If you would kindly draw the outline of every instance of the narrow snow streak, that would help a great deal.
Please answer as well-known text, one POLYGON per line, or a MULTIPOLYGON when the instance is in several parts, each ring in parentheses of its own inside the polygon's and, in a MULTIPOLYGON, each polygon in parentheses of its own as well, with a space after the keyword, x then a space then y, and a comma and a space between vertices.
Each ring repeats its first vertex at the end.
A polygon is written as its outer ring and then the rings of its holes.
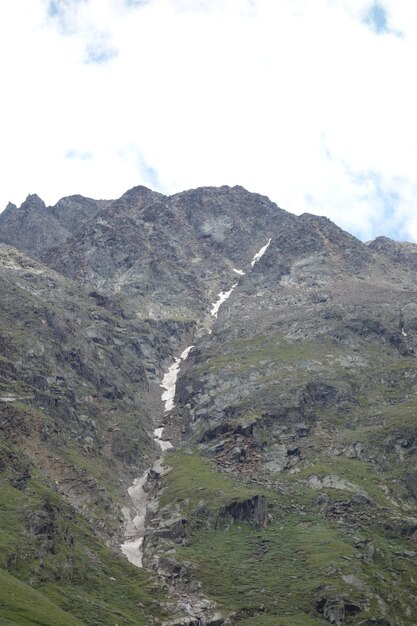
POLYGON ((165 402, 165 412, 171 411, 174 407, 174 401, 176 384, 181 362, 185 360, 194 346, 188 346, 181 354, 170 367, 164 376, 161 385, 161 387, 166 390, 162 394, 162 401, 165 402))
POLYGON ((162 400, 165 404, 165 412, 171 411, 174 407, 174 401, 176 382, 180 368, 181 358, 176 358, 174 363, 170 366, 163 378, 161 385, 165 390, 162 394, 162 400))
POLYGON ((268 242, 255 254, 251 262, 251 263, 252 268, 262 257, 267 249, 271 242, 271 237, 268 242))
POLYGON ((189 354, 194 347, 194 345, 192 345, 188 347, 181 353, 180 358, 183 361, 187 359, 189 355, 189 354))
MULTIPOLYGON (((143 555, 142 545, 145 532, 145 521, 148 502, 148 495, 144 488, 148 478, 149 469, 145 471, 141 477, 136 478, 132 486, 127 490, 132 502, 132 509, 124 508, 123 507, 122 511, 127 523, 125 534, 127 541, 120 545, 122 551, 131 563, 138 567, 142 567, 143 555), (133 508, 136 514, 133 518, 131 512, 133 508)), ((161 385, 165 390, 162 394, 162 399, 165 403, 165 412, 172 409, 174 405, 173 401, 175 394, 175 388, 181 362, 185 360, 194 346, 189 346, 181 353, 180 357, 176 358, 174 363, 168 370, 164 377, 161 385)), ((164 428, 160 426, 153 430, 154 440, 159 444, 162 453, 174 447, 171 442, 163 438, 164 428)), ((162 460, 162 456, 154 463, 153 468, 161 470, 162 460)))
POLYGON ((212 305, 211 311, 211 315, 216 318, 217 318, 218 312, 221 305, 229 298, 231 294, 238 284, 239 283, 235 283, 231 288, 229 291, 224 292, 220 292, 218 295, 218 300, 214 303, 212 305))
MULTIPOLYGON (((132 486, 128 489, 128 493, 132 501, 134 511, 137 511, 132 520, 131 509, 125 507, 122 511, 127 522, 127 527, 125 533, 125 537, 129 540, 121 544, 121 549, 130 562, 138 567, 142 567, 143 553, 142 547, 145 530, 145 520, 148 502, 148 496, 144 488, 148 478, 149 468, 141 477, 136 478, 132 486)), ((162 453, 163 451, 173 448, 171 442, 167 440, 163 440, 163 435, 164 427, 159 427, 154 430, 154 440, 160 445, 162 453)), ((155 462, 153 467, 160 466, 161 458, 155 462)))
POLYGON ((126 538, 129 540, 121 545, 121 549, 130 562, 138 567, 142 567, 142 559, 143 557, 142 546, 145 527, 145 520, 147 501, 147 495, 143 488, 147 480, 148 470, 147 470, 141 477, 136 478, 132 486, 128 489, 128 493, 132 501, 133 509, 137 512, 136 516, 132 519, 130 509, 124 508, 122 511, 127 521, 127 527, 125 533, 126 538))
MULTIPOLYGON (((136 515, 132 518, 131 509, 127 508, 122 509, 127 523, 125 534, 127 541, 121 544, 121 549, 131 563, 142 568, 143 554, 142 546, 145 533, 145 521, 148 502, 148 496, 144 488, 148 478, 149 469, 140 477, 135 479, 134 483, 128 490, 136 515)), ((190 352, 195 346, 191 345, 185 349, 169 368, 163 377, 161 386, 164 390, 161 397, 165 405, 165 413, 173 409, 176 385, 181 363, 188 358, 190 352)), ((211 315, 216 319, 220 307, 229 297, 239 283, 234 283, 229 291, 219 293, 217 301, 212 304, 211 315)), ((164 427, 156 427, 153 432, 155 441, 160 445, 161 452, 173 448, 170 441, 163 439, 164 427)), ((254 256, 251 264, 252 268, 263 255, 271 242, 270 240, 254 256)), ((162 464, 162 456, 154 463, 153 467, 160 469, 162 464)), ((234 272, 240 275, 245 275, 244 271, 233 268, 234 272)), ((0 399, 7 402, 9 397, 5 396, 0 399)), ((405 329, 401 329, 405 337, 405 329)))

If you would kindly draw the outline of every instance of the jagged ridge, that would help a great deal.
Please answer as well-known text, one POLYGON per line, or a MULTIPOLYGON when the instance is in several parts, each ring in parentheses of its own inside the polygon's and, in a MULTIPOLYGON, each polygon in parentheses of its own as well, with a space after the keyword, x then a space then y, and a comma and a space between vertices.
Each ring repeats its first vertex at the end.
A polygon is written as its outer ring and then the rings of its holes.
MULTIPOLYGON (((161 409, 159 381, 168 364, 195 337, 195 348, 181 370, 174 407, 165 428, 179 450, 166 456, 172 471, 153 475, 148 486, 155 502, 148 512, 144 562, 162 584, 157 606, 145 599, 137 623, 161 623, 165 598, 185 594, 181 612, 212 616, 214 622, 245 625, 348 624, 413 624, 413 600, 417 595, 412 575, 416 528, 415 360, 417 319, 415 270, 416 246, 379 238, 366 246, 326 219, 308 215, 291 216, 266 199, 239 188, 202 188, 168 198, 139 186, 110 203, 71 197, 48 209, 34 196, 20 209, 10 206, 0 219, 0 237, 40 258, 58 274, 4 247, 1 272, 8 297, 3 304, 3 434, 2 479, 16 511, 23 512, 21 495, 38 493, 34 468, 54 499, 52 507, 37 499, 37 517, 14 526, 35 539, 33 555, 3 549, 3 566, 54 597, 53 586, 59 574, 68 609, 87 623, 94 623, 86 602, 73 597, 68 580, 47 565, 47 585, 35 565, 41 556, 39 546, 53 529, 55 549, 70 540, 61 520, 90 518, 105 514, 98 534, 117 533, 115 516, 123 496, 116 484, 147 466, 157 452, 152 441, 153 420, 161 409), (49 481, 63 461, 62 442, 72 439, 78 456, 71 458, 74 473, 84 469, 86 485, 82 497, 49 481), (211 307, 220 291, 227 292, 237 284, 208 333, 211 307), (45 459, 30 456, 32 441, 46 450, 45 459), (272 238, 261 260, 251 268, 251 259, 272 238), (77 230, 70 230, 75 215, 79 216, 77 230), (101 468, 111 461, 111 477, 101 468)), ((128 624, 136 618, 111 595, 105 608, 121 610, 128 624)), ((199 617, 177 617, 171 624, 198 623, 199 617)), ((77 537, 77 549, 93 540, 77 537)), ((103 624, 117 619, 102 612, 103 624)), ((132 570, 126 562, 123 578, 132 570)))

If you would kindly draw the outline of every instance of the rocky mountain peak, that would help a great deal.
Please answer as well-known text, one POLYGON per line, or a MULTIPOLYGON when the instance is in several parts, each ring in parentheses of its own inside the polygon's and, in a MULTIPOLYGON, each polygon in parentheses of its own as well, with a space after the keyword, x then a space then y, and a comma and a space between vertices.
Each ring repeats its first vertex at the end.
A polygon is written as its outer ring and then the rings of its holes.
POLYGON ((30 194, 18 209, 15 204, 9 203, 5 211, 0 214, 0 241, 12 245, 37 258, 41 258, 51 248, 66 241, 72 234, 82 231, 88 222, 107 206, 108 202, 102 200, 96 201, 79 195, 75 195, 63 198, 54 206, 47 207, 42 199, 36 194, 30 194))
POLYGON ((53 207, 49 207, 49 211, 57 220, 61 226, 67 229, 68 233, 74 234, 83 230, 88 222, 94 219, 98 213, 107 207, 111 201, 101 200, 95 200, 79 195, 73 195, 60 199, 53 207))
POLYGON ((394 247, 396 247, 397 243, 392 239, 385 236, 380 236, 375 239, 375 240, 366 243, 371 249, 379 250, 390 249, 394 247))
POLYGON ((28 194, 25 200, 22 204, 20 208, 21 211, 42 211, 46 209, 45 202, 35 193, 33 194, 28 194))
POLYGON ((384 256, 389 262, 393 262, 414 271, 417 270, 417 244, 409 242, 398 242, 386 237, 378 237, 367 245, 372 250, 384 256))
POLYGON ((3 210, 3 214, 5 214, 13 212, 16 210, 17 210, 17 206, 14 203, 10 202, 9 202, 6 207, 4 211, 3 210))
POLYGON ((417 442, 415 420, 417 409, 417 246, 380 237, 367 246, 322 216, 288 214, 267 198, 238 187, 205 187, 167 196, 138 185, 115 200, 95 200, 76 195, 63 198, 52 208, 33 195, 18 209, 12 204, 0 218, 0 242, 0 261, 0 621, 16 626, 36 624, 158 626, 247 626, 260 625, 414 626, 417 541, 417 442), (145 569, 134 568, 119 552, 125 530, 130 552, 145 569), (22 614, 22 596, 31 598, 39 590, 22 614))
POLYGON ((344 277, 356 277, 360 272, 371 272, 374 262, 374 256, 367 246, 357 239, 337 226, 327 218, 306 213, 292 220, 287 220, 275 237, 273 237, 265 253, 261 259, 247 279, 248 285, 255 282, 267 287, 269 291, 274 290, 288 282, 306 286, 323 285, 330 280, 340 280, 344 277))
POLYGON ((8 205, 8 209, 0 214, 0 241, 16 247, 25 252, 39 258, 43 252, 56 243, 65 240, 68 236, 67 232, 49 212, 43 200, 36 194, 30 194, 18 209, 15 205, 8 205))
POLYGON ((111 210, 118 211, 126 211, 137 212, 144 208, 164 199, 166 197, 162 194, 154 191, 144 186, 140 185, 134 187, 127 191, 118 199, 111 204, 111 210))
POLYGON ((48 265, 73 278, 80 277, 101 289, 126 294, 142 308, 143 301, 147 303, 143 310, 147 312, 150 301, 154 312, 159 311, 158 315, 179 315, 192 320, 209 310, 218 293, 232 282, 236 274, 234 270, 244 271, 255 254, 273 233, 278 233, 284 221, 294 219, 291 215, 280 209, 268 199, 238 187, 205 188, 188 191, 169 197, 140 186, 128 191, 118 199, 107 204, 85 227, 82 232, 75 233, 65 243, 47 251, 43 258, 48 265))
MULTIPOLYGON (((342 229, 333 222, 327 217, 304 213, 294 222, 294 226, 291 235, 294 239, 294 242, 302 248, 303 242, 307 251, 309 247, 316 250, 323 249, 335 252, 338 250, 348 249, 353 251, 360 256, 364 255, 371 259, 371 255, 366 253, 366 246, 358 239, 342 229)), ((290 243, 293 239, 288 238, 290 243)))

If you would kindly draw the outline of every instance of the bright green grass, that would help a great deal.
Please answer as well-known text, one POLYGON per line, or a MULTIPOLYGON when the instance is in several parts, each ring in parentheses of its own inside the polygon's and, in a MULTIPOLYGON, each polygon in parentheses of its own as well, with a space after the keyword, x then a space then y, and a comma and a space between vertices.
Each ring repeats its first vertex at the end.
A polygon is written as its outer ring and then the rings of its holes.
MULTIPOLYGON (((13 488, 8 479, 8 470, 0 474, 0 566, 7 569, 10 576, 5 579, 3 593, 9 598, 13 597, 13 587, 8 584, 18 579, 23 583, 30 580, 39 593, 37 598, 45 597, 45 602, 65 610, 75 618, 67 624, 77 624, 76 617, 84 624, 94 626, 113 626, 118 623, 127 626, 146 626, 155 617, 162 617, 159 600, 164 601, 159 588, 146 572, 133 566, 123 557, 114 553, 104 545, 86 520, 67 505, 58 494, 45 485, 42 478, 34 474, 23 491, 13 488), (30 531, 30 522, 36 514, 47 526, 47 530, 36 535, 30 531)), ((20 610, 20 601, 16 593, 7 613, 16 620, 20 610)), ((28 624, 22 612, 21 621, 11 622, 23 626, 28 624)), ((66 626, 67 622, 57 619, 50 624, 66 626)))
POLYGON ((18 580, 3 570, 0 570, 0 624, 7 626, 85 626, 84 623, 65 612, 57 606, 41 593, 28 585, 18 580))
MULTIPOLYGON (((280 477, 286 484, 287 495, 267 489, 260 491, 256 485, 245 485, 221 473, 212 461, 202 458, 195 452, 178 451, 167 456, 167 462, 173 468, 163 479, 161 506, 173 504, 188 518, 188 546, 176 546, 175 559, 185 564, 196 579, 201 581, 208 596, 214 599, 225 613, 235 612, 234 623, 240 626, 323 626, 327 623, 314 609, 314 598, 323 586, 335 594, 342 593, 363 607, 361 618, 380 619, 383 614, 377 595, 392 609, 392 615, 405 615, 412 596, 417 594, 414 572, 414 559, 403 551, 415 549, 406 539, 390 539, 388 523, 392 505, 379 486, 380 476, 371 465, 342 457, 331 457, 328 463, 316 464, 293 476, 280 477), (334 473, 356 484, 368 492, 374 503, 371 507, 374 524, 349 529, 325 518, 314 503, 318 492, 304 485, 304 478, 313 473, 324 475, 334 473), (256 531, 248 524, 222 518, 222 508, 229 502, 250 497, 260 492, 267 498, 270 523, 264 530, 256 531), (360 536, 374 542, 376 551, 372 564, 362 559, 362 549, 354 546, 360 536), (362 587, 343 579, 343 575, 353 575, 362 587), (201 511, 207 514, 201 526, 201 511)), ((330 498, 349 499, 352 494, 324 488, 330 498)), ((403 621, 408 626, 414 622, 403 621)))
POLYGON ((197 568, 196 574, 209 594, 226 610, 237 611, 237 624, 276 624, 270 616, 291 617, 291 624, 324 624, 317 615, 313 620, 309 615, 312 611, 314 594, 317 587, 324 582, 332 584, 336 589, 343 590, 342 571, 350 571, 354 547, 323 519, 301 520, 295 516, 289 516, 282 525, 271 525, 261 532, 255 531, 246 524, 234 524, 227 530, 194 531, 191 546, 178 550, 178 555, 188 562, 192 562, 197 568), (340 572, 337 577, 329 576, 329 569, 338 568, 340 572))
MULTIPOLYGON (((335 475, 348 481, 362 490, 378 505, 392 507, 392 505, 387 498, 386 494, 381 487, 381 477, 370 464, 354 459, 350 459, 340 456, 329 457, 325 462, 320 461, 308 464, 308 466, 300 467, 300 472, 288 478, 292 481, 297 481, 302 478, 314 475, 321 477, 328 475, 335 475)), ((323 491, 335 491, 334 489, 328 488, 323 488, 323 491)), ((346 494, 353 493, 345 491, 346 494)))
POLYGON ((219 472, 215 465, 211 460, 202 457, 195 451, 188 453, 184 451, 177 451, 166 456, 166 462, 171 468, 170 472, 163 478, 163 489, 160 501, 161 506, 174 501, 180 504, 184 510, 191 512, 203 501, 205 509, 212 512, 217 510, 233 499, 242 500, 252 497, 257 494, 269 493, 273 497, 272 492, 264 488, 260 489, 236 483, 233 479, 219 472))

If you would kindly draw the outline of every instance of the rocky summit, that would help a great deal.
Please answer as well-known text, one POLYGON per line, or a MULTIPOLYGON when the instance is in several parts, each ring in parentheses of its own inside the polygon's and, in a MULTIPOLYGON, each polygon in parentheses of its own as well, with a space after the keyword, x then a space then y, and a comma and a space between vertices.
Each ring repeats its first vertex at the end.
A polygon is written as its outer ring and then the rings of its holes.
POLYGON ((73 195, 48 208, 38 196, 30 195, 20 208, 10 203, 0 217, 0 624, 6 626, 286 626, 417 626, 417 245, 380 237, 366 245, 321 216, 289 214, 263 196, 227 186, 192 190, 168 197, 143 187, 135 187, 116 200, 95 200, 73 195))

